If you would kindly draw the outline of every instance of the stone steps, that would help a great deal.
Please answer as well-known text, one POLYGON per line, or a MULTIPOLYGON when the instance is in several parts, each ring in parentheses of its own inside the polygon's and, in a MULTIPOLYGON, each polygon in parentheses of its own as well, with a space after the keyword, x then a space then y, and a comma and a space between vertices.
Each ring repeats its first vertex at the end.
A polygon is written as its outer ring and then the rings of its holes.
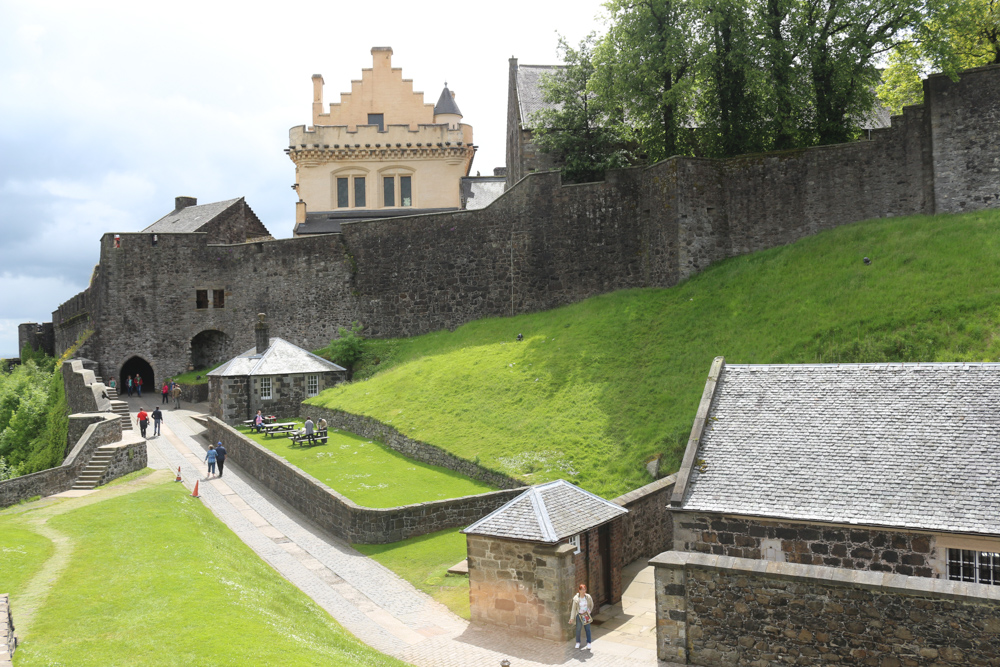
POLYGON ((95 488, 104 474, 113 459, 115 452, 115 448, 98 448, 93 455, 87 465, 78 477, 71 488, 74 490, 89 490, 95 488))
MULTIPOLYGON (((119 396, 118 397, 117 389, 106 386, 105 390, 107 395, 109 399, 113 401, 118 400, 119 396)), ((99 383, 104 384, 103 377, 95 375, 95 383, 99 383)))
POLYGON ((121 418, 121 425, 123 432, 127 430, 129 431, 133 430, 132 422, 129 412, 127 402, 119 400, 112 400, 112 411, 121 418))

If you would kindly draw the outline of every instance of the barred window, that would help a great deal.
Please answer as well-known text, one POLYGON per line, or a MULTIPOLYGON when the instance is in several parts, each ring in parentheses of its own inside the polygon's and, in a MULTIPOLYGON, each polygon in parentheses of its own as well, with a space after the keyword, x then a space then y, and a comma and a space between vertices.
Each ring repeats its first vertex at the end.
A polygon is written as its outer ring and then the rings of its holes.
POLYGON ((307 375, 307 396, 312 397, 318 395, 318 375, 307 375))
POLYGON ((260 380, 260 400, 272 400, 272 383, 270 377, 262 377, 260 380))
POLYGON ((985 584, 1000 585, 1000 553, 996 553, 957 549, 948 549, 947 558, 948 577, 950 580, 985 584))

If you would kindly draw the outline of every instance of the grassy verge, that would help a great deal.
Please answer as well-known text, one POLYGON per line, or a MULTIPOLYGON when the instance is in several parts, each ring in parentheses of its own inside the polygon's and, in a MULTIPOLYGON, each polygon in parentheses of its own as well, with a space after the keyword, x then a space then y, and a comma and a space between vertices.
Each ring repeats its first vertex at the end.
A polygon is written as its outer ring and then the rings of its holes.
POLYGON ((18 515, 9 514, 5 516, 0 514, 0 593, 10 593, 14 601, 26 584, 38 571, 53 552, 53 545, 49 539, 30 530, 18 515))
MULTIPOLYGON (((220 363, 207 368, 191 371, 169 378, 182 385, 193 385, 208 384, 208 379, 207 374, 222 364, 220 363)), ((159 387, 154 389, 159 389, 159 387)))
POLYGON ((289 438, 250 434, 246 428, 240 429, 260 444, 356 503, 365 507, 383 508, 484 493, 495 489, 488 485, 471 479, 449 469, 414 461, 380 443, 347 432, 330 429, 328 444, 308 446, 293 445, 289 438))
POLYGON ((472 322, 452 332, 442 331, 414 338, 372 343, 354 377, 367 379, 328 390, 308 402, 377 418, 406 434, 533 483, 562 477, 609 498, 651 481, 643 464, 661 454, 667 471, 678 465, 713 356, 724 355, 729 363, 780 363, 996 360, 1000 355, 1000 262, 1000 210, 960 215, 887 219, 842 226, 787 246, 721 262, 675 288, 623 290, 547 312, 472 322))
POLYGON ((386 545, 353 545, 355 549, 379 562, 419 589, 429 594, 462 618, 470 619, 469 585, 468 577, 463 575, 451 575, 446 572, 449 568, 466 558, 466 537, 455 529, 449 529, 386 545))
MULTIPOLYGON (((257 664, 306 665, 403 665, 359 642, 305 595, 263 562, 180 485, 148 482, 150 487, 60 513, 47 519, 47 526, 67 536, 74 543, 70 559, 33 621, 16 657, 18 667, 41 665, 234 665, 257 664)), ((7 519, 0 516, 0 534, 7 535, 7 519)))

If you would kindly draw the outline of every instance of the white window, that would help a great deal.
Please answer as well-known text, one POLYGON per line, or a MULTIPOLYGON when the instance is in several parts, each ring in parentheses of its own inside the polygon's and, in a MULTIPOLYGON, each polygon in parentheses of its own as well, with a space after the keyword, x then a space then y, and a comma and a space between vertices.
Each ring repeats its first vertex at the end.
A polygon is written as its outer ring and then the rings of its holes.
POLYGON ((985 584, 1000 585, 1000 553, 996 553, 949 548, 947 554, 948 579, 952 580, 985 584))
POLYGON ((581 537, 579 534, 570 538, 568 543, 574 545, 575 549, 574 553, 577 554, 581 553, 581 537))
POLYGON ((269 377, 262 377, 260 380, 260 400, 272 400, 272 379, 269 377))
POLYGON ((306 381, 307 389, 307 396, 312 397, 318 395, 318 375, 307 375, 306 381))

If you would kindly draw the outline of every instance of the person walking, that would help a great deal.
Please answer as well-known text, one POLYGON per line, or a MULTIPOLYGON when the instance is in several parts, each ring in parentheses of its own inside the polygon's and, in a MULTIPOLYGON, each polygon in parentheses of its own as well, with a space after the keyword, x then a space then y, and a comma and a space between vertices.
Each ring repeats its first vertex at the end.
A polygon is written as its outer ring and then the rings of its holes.
POLYGON ((161 435, 161 424, 163 417, 162 413, 157 405, 154 409, 151 415, 153 420, 154 426, 154 437, 161 435))
POLYGON ((137 390, 137 394, 140 399, 141 397, 142 385, 143 381, 140 375, 136 373, 135 381, 135 385, 137 390))
POLYGON ((161 390, 162 398, 162 404, 167 404, 169 401, 169 386, 167 382, 164 382, 163 386, 161 390))
POLYGON ((181 404, 181 395, 182 393, 181 386, 175 382, 172 392, 173 397, 175 402, 174 409, 179 409, 181 404))
POLYGON ((576 641, 575 648, 579 649, 581 642, 581 629, 585 628, 585 632, 587 641, 585 649, 590 651, 592 638, 590 625, 592 621, 592 617, 594 610, 594 605, 591 597, 586 591, 586 586, 580 583, 577 594, 573 598, 569 623, 572 625, 575 621, 576 629, 575 633, 576 641))
POLYGON ((133 381, 131 376, 127 376, 127 396, 131 398, 133 391, 133 381))
POLYGON ((217 455, 218 473, 220 479, 223 475, 225 462, 227 454, 227 451, 220 440, 216 445, 215 450, 217 455))
POLYGON ((205 458, 208 466, 208 474, 206 479, 214 475, 217 461, 217 454, 214 447, 211 444, 205 458))
POLYGON ((148 420, 149 416, 144 409, 140 408, 137 418, 140 428, 141 435, 144 439, 146 436, 146 432, 148 424, 148 420))

